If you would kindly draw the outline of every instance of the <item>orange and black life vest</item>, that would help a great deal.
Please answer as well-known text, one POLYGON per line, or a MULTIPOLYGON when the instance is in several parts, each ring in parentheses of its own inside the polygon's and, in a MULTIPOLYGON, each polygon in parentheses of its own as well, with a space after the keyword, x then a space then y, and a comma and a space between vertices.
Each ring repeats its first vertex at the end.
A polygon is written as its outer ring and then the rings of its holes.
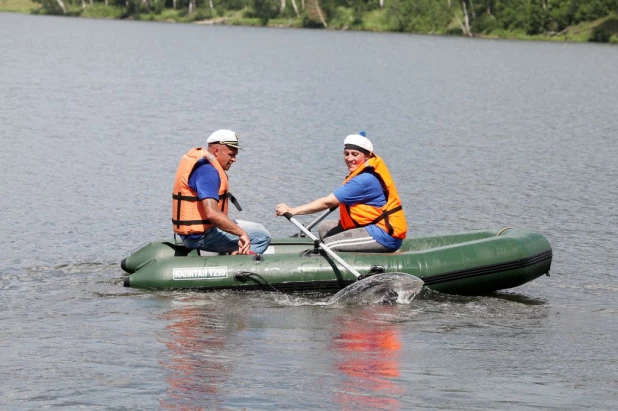
POLYGON ((178 167, 174 184, 173 192, 172 211, 172 220, 174 232, 181 235, 199 234, 204 232, 213 225, 205 218, 205 212, 201 201, 198 199, 197 194, 189 185, 189 178, 198 161, 204 158, 218 171, 221 181, 218 193, 219 197, 218 202, 218 207, 220 211, 227 215, 228 209, 228 198, 232 196, 228 192, 228 179, 227 175, 217 160, 204 148, 193 148, 183 156, 178 167))
POLYGON ((386 199, 386 203, 382 208, 360 203, 349 206, 344 204, 340 204, 340 220, 341 226, 345 229, 357 228, 375 224, 396 239, 406 239, 407 225, 401 202, 394 182, 387 167, 380 157, 373 155, 366 162, 349 175, 344 180, 344 185, 352 178, 364 172, 373 174, 379 181, 382 187, 386 199))

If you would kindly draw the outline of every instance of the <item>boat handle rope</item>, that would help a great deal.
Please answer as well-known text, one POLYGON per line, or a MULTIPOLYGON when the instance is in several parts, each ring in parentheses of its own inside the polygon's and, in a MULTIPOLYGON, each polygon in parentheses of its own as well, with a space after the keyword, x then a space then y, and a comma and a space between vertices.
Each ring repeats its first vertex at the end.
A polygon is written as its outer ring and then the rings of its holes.
MULTIPOLYGON (((255 276, 253 277, 257 277, 263 281, 267 285, 275 291, 278 292, 282 292, 276 288, 272 285, 262 276, 260 274, 249 271, 242 271, 237 273, 235 273, 233 278, 237 281, 244 282, 250 277, 255 276)), ((257 282, 261 286, 265 284, 259 282, 257 282)))
POLYGON ((499 231, 496 236, 499 236, 506 231, 511 229, 514 227, 505 227, 499 231))

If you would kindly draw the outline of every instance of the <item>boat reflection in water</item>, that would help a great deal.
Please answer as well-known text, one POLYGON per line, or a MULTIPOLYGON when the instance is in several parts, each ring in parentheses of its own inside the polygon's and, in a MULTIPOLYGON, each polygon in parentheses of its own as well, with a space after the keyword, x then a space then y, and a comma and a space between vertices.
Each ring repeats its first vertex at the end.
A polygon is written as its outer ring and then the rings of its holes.
POLYGON ((400 356, 402 344, 400 340, 400 332, 396 324, 391 324, 379 319, 381 314, 387 315, 391 307, 368 306, 361 308, 357 307, 345 317, 341 317, 333 324, 336 331, 332 347, 339 355, 336 367, 341 374, 339 379, 340 383, 335 393, 335 401, 340 404, 342 409, 371 409, 394 410, 401 409, 400 397, 405 394, 405 388, 400 384, 401 362, 400 356))
POLYGON ((173 302, 179 305, 165 314, 165 319, 172 321, 166 328, 167 333, 165 344, 168 350, 167 355, 160 363, 168 373, 166 380, 168 384, 166 396, 159 401, 162 409, 190 409, 194 410, 219 409, 223 407, 226 395, 223 389, 233 372, 233 365, 225 354, 231 334, 235 332, 229 329, 228 324, 233 323, 242 328, 245 322, 240 318, 229 319, 224 315, 210 313, 198 300, 173 302))

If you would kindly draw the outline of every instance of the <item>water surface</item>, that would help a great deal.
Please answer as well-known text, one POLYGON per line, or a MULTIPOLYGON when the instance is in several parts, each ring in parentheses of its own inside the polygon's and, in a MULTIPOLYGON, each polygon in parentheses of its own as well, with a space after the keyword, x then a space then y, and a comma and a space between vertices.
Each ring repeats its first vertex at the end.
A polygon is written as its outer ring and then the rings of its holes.
POLYGON ((612 409, 618 393, 617 356, 616 209, 618 166, 616 99, 618 56, 614 46, 500 41, 411 35, 166 24, 0 14, 0 143, 1 230, 6 240, 0 244, 0 406, 9 410, 53 407, 99 409, 475 409, 612 409), (296 205, 331 192, 345 177, 340 145, 346 135, 364 129, 396 178, 413 236, 510 226, 539 230, 555 249, 551 276, 489 297, 463 297, 424 292, 408 306, 327 306, 328 296, 264 293, 143 291, 123 288, 119 262, 132 250, 150 240, 169 237, 169 195, 179 157, 218 127, 237 130, 245 147, 230 172, 232 188, 245 210, 232 216, 263 222, 276 237, 296 232, 287 220, 273 216, 278 202, 296 205))

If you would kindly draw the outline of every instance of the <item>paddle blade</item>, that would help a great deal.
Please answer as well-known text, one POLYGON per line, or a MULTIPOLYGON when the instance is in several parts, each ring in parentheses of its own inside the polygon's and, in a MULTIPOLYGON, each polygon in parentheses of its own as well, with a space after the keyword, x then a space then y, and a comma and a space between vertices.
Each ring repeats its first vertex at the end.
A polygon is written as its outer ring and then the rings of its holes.
POLYGON ((329 304, 409 304, 421 290, 424 284, 422 280, 414 276, 403 273, 385 273, 371 276, 350 285, 341 290, 330 299, 329 304))

